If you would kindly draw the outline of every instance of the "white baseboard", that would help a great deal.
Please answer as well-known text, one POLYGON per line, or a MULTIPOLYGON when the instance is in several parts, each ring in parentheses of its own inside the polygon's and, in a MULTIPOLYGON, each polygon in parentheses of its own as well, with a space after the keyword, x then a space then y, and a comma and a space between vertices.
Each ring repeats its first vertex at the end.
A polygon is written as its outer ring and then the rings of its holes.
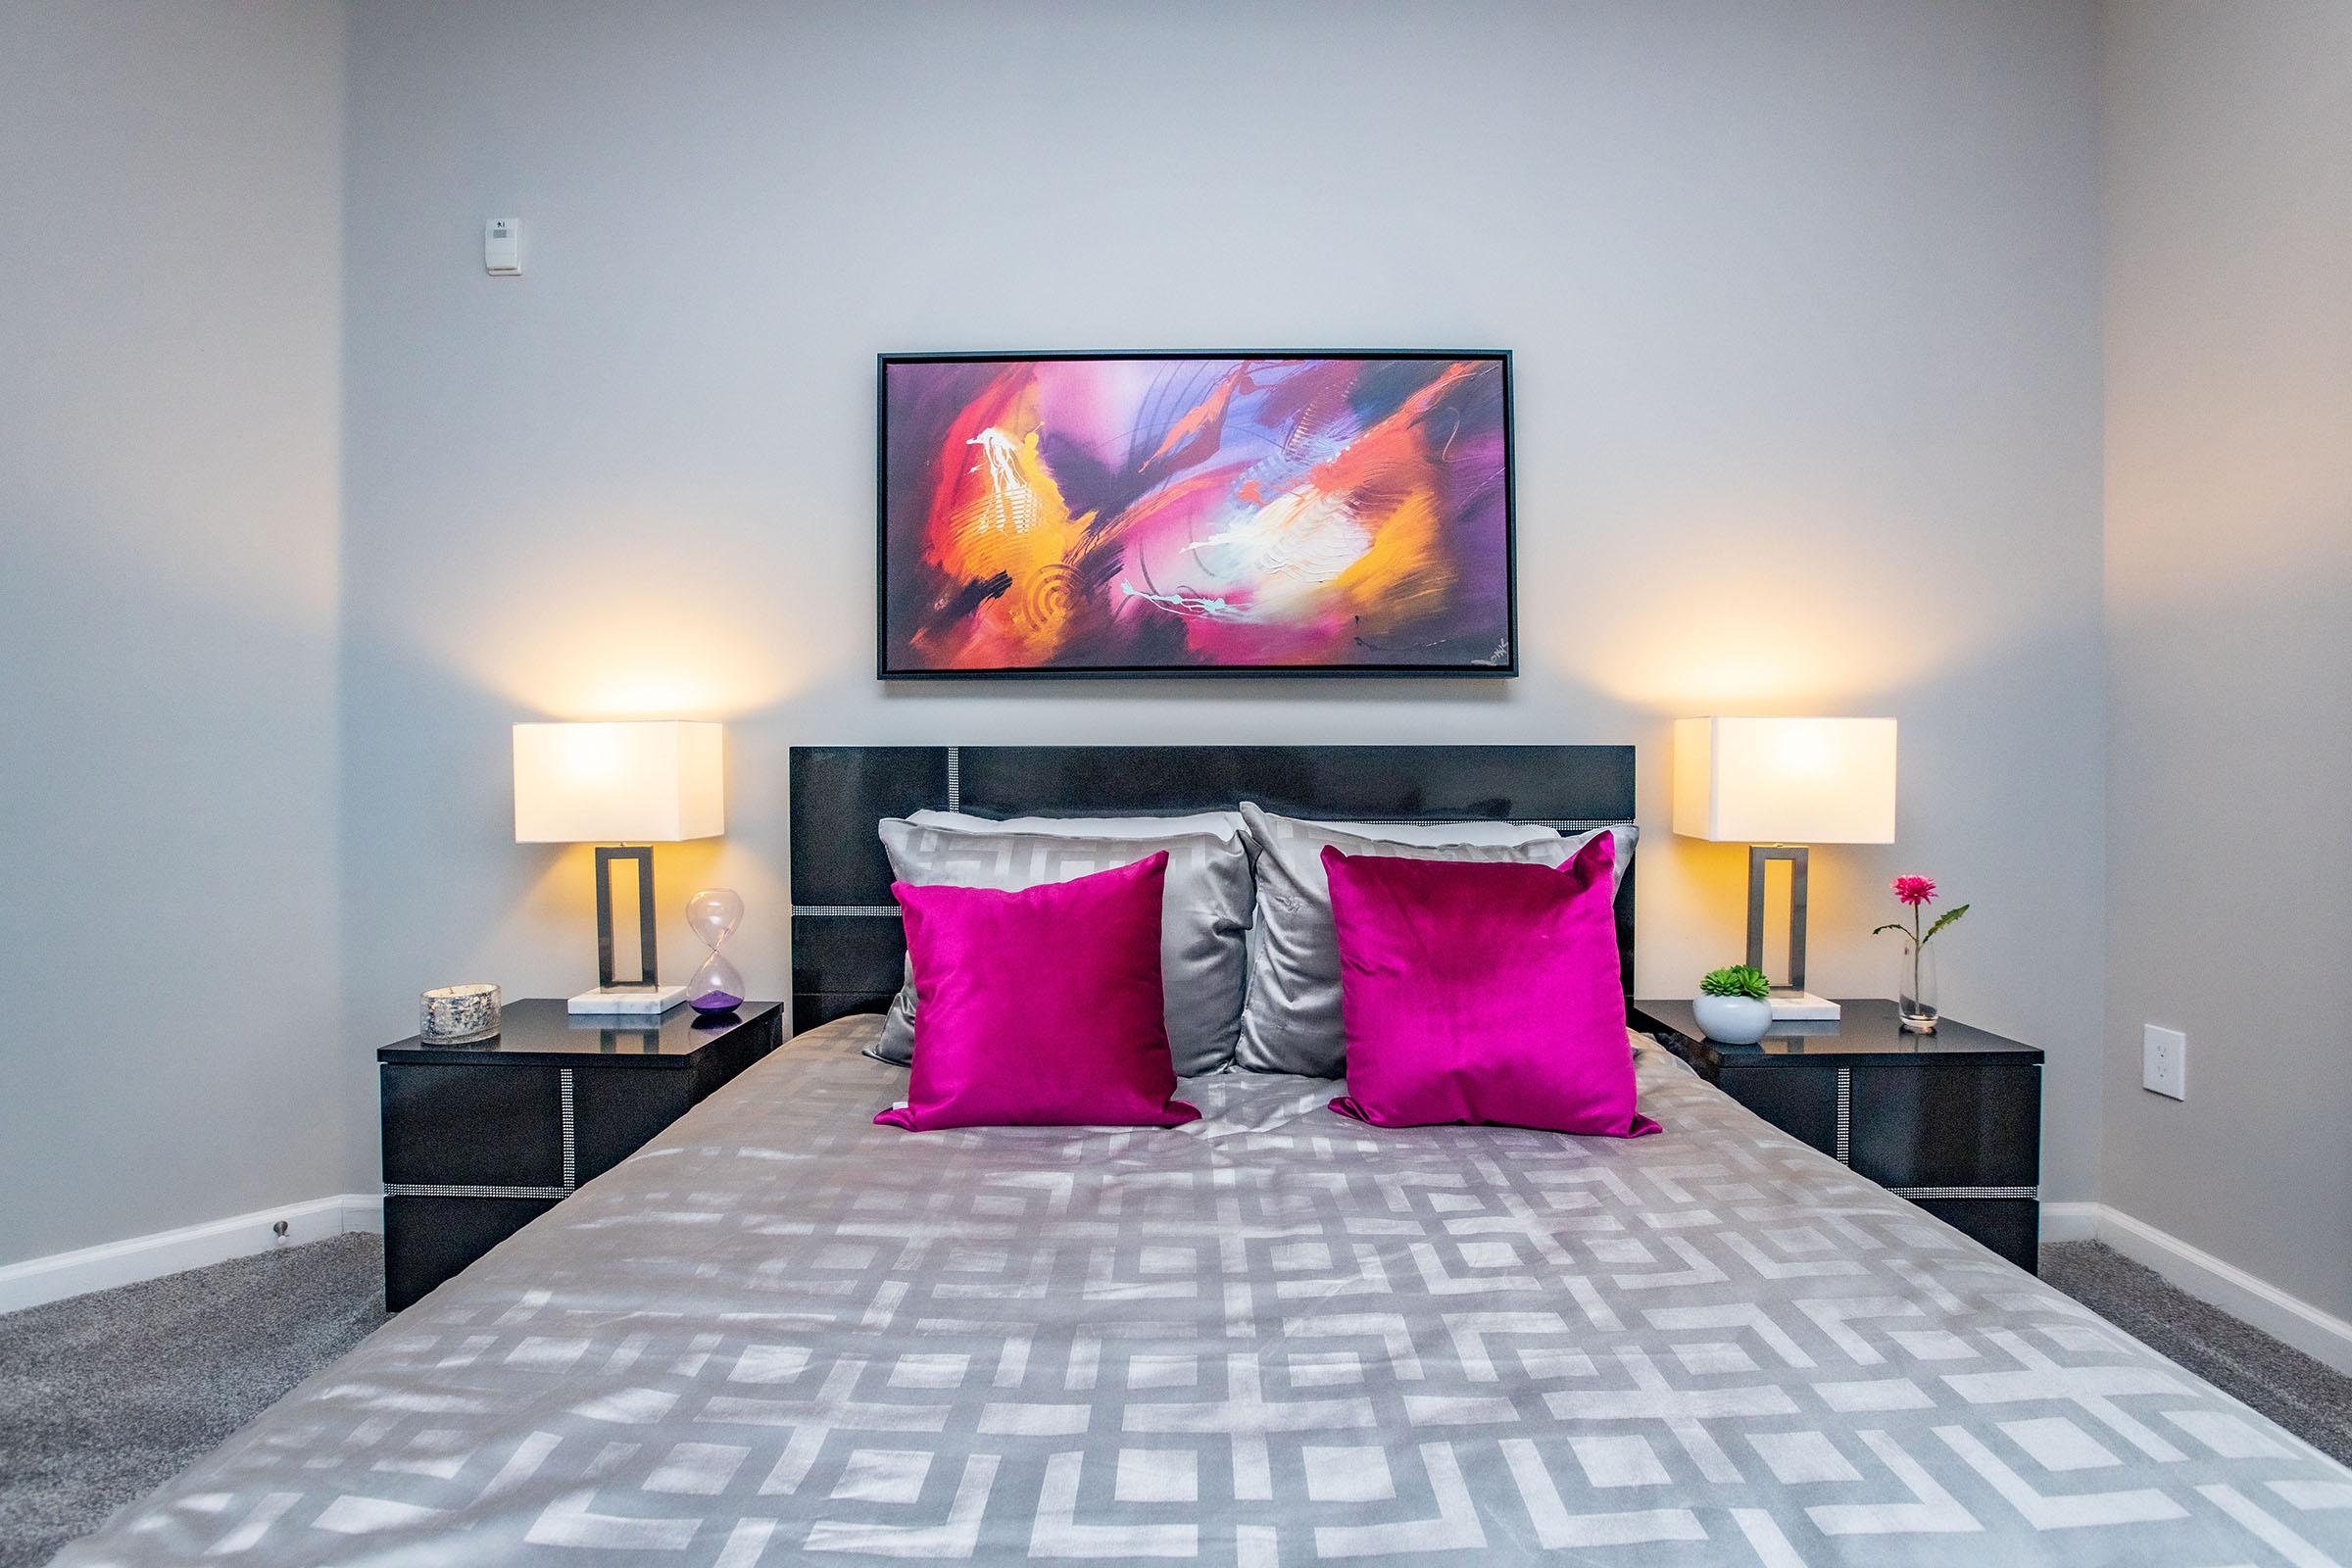
POLYGON ((91 1292, 143 1281, 286 1246, 320 1240, 351 1231, 382 1230, 382 1198, 376 1194, 342 1194, 253 1212, 0 1266, 0 1312, 11 1311, 91 1292), (287 1234, 278 1238, 272 1227, 283 1220, 287 1234))
POLYGON ((2177 1286, 2343 1373, 2352 1374, 2352 1323, 2327 1312, 2210 1253, 2108 1205, 2102 1205, 2096 1239, 2151 1268, 2177 1286))
POLYGON ((337 1200, 342 1206, 342 1231, 346 1233, 359 1232, 382 1234, 384 1228, 383 1195, 377 1194, 343 1194, 337 1200))
POLYGON ((2337 1370, 2352 1375, 2352 1324, 2295 1297, 2242 1269, 2110 1205, 2094 1202, 2044 1203, 2040 1238, 2045 1242, 2094 1239, 2148 1267, 2174 1285, 2337 1370))
POLYGON ((2041 1203, 2039 1239, 2043 1244, 2096 1239, 2096 1230, 2101 1204, 2087 1201, 2055 1201, 2041 1203))

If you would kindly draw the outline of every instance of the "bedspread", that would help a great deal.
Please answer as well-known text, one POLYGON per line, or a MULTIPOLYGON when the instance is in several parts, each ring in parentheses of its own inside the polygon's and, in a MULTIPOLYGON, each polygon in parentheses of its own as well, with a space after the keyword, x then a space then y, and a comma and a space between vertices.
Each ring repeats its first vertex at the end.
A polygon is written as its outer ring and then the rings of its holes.
POLYGON ((1761 1122, 1643 1041, 1641 1104, 1665 1134, 1622 1142, 1486 1128, 1373 1130, 1325 1110, 1333 1083, 1241 1073, 1186 1081, 1203 1120, 1175 1130, 994 1129, 912 1135, 868 1124, 906 1075, 859 1054, 879 1019, 833 1023, 788 1045, 302 1387, 191 1471, 59 1558, 62 1564, 760 1564, 870 1560, 1514 1563, 1556 1554, 1603 1564, 2311 1564, 2352 1558, 2352 1474, 1936 1220, 1761 1122))

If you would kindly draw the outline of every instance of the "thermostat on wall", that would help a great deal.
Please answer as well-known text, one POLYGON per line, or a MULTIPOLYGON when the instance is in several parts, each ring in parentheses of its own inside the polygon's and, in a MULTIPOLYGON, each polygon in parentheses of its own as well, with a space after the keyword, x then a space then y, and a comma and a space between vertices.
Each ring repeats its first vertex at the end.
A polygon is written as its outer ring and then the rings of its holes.
POLYGON ((511 219, 490 219, 485 221, 484 240, 484 262, 486 271, 493 275, 519 275, 522 270, 519 258, 519 220, 511 219))

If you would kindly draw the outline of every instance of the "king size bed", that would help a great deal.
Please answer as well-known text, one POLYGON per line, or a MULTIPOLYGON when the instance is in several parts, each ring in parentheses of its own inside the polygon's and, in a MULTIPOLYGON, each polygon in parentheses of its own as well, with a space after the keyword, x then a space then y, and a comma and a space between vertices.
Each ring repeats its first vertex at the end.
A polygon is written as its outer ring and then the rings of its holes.
MULTIPOLYGON (((871 1560, 1503 1563, 1548 1558, 1617 1564, 2323 1564, 2352 1557, 2352 1474, 1918 1209, 1751 1116, 1650 1042, 1634 1040, 1641 1109, 1664 1131, 1621 1140, 1481 1126, 1375 1128, 1331 1113, 1332 1080, 1231 1070, 1181 1082, 1200 1119, 1173 1128, 1000 1127, 906 1134, 871 1119, 907 1093, 907 1071, 868 1056, 903 962, 872 824, 927 806, 980 812, 1186 810, 1248 797, 1319 814, 1607 823, 1632 816, 1630 748, 832 750, 795 753, 796 1039, 280 1402, 209 1459, 60 1558, 63 1564, 751 1564, 871 1560)), ((1630 958, 1630 882, 1617 906, 1630 958)))

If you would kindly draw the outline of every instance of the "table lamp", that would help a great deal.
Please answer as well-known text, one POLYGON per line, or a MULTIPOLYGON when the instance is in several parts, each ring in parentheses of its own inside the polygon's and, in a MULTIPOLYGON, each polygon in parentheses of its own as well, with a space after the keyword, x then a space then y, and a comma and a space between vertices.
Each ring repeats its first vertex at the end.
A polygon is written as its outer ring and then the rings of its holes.
POLYGON ((724 832, 722 725, 710 722, 631 722, 517 723, 513 731, 515 838, 518 843, 595 843, 599 976, 597 989, 569 998, 569 1013, 656 1015, 686 999, 687 986, 659 984, 651 843, 710 837, 724 832), (637 861, 639 973, 628 979, 616 974, 612 865, 621 859, 637 861))
POLYGON ((1838 1005, 1805 990, 1808 848, 1815 843, 1892 843, 1895 823, 1896 721, 1890 718, 1695 717, 1677 720, 1674 734, 1673 828, 1680 836, 1750 844, 1746 948, 1746 964, 1763 968, 1767 866, 1775 858, 1791 862, 1787 983, 1773 985, 1771 1003, 1776 1020, 1835 1020, 1840 1015, 1838 1005))

